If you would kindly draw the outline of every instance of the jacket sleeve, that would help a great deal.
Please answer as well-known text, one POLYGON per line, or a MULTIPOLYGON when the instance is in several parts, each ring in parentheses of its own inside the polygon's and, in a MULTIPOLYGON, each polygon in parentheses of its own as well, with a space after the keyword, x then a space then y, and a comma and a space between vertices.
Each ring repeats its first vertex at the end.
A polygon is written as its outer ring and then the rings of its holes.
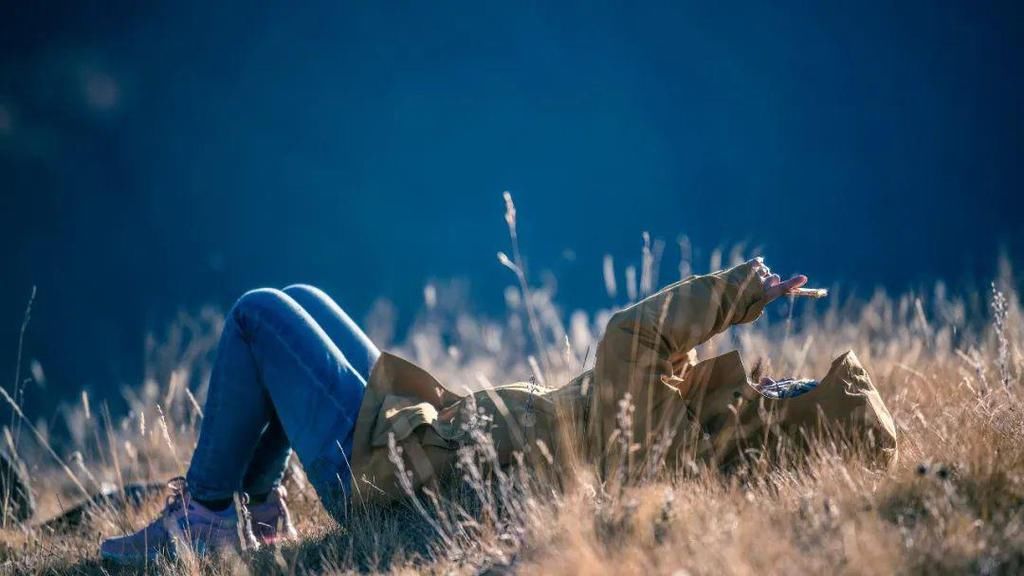
MULTIPOLYGON (((692 349, 735 324, 751 322, 760 315, 765 305, 763 288, 751 261, 729 269, 706 275, 691 277, 671 285, 636 304, 613 315, 607 326, 605 335, 598 347, 594 376, 595 389, 592 397, 590 430, 591 440, 601 446, 617 426, 616 417, 620 402, 627 392, 631 395, 637 426, 650 422, 649 413, 659 401, 657 396, 669 388, 660 379, 673 373, 673 368, 692 349)), ((638 430, 637 439, 643 438, 642 430, 638 430)))

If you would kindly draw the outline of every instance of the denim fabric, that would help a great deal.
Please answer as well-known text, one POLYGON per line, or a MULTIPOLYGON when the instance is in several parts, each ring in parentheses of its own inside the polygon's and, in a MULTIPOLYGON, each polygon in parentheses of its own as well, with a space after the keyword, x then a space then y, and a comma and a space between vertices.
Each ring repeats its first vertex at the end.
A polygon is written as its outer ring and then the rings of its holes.
POLYGON ((281 482, 291 450, 295 451, 316 491, 329 508, 348 493, 351 474, 348 463, 354 427, 371 368, 381 353, 335 302, 317 288, 299 284, 280 290, 262 289, 247 292, 236 302, 226 319, 213 369, 200 433, 186 481, 193 497, 202 500, 225 499, 240 490, 262 495, 281 482))
POLYGON ((757 390, 767 398, 780 399, 796 398, 811 391, 819 385, 818 381, 811 379, 798 379, 789 378, 775 381, 756 386, 757 390))

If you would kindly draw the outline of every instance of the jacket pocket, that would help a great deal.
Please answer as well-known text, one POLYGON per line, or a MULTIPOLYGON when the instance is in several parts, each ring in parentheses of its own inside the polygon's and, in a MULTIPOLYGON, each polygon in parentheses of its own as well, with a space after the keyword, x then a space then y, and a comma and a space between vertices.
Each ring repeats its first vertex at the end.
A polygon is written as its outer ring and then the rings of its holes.
POLYGON ((397 443, 404 442, 418 429, 424 426, 428 427, 421 436, 422 444, 443 447, 452 447, 458 435, 458 431, 451 423, 443 422, 439 417, 436 407, 431 404, 412 397, 396 395, 387 395, 384 400, 375 422, 371 437, 371 446, 377 448, 387 446, 389 434, 393 434, 397 443))

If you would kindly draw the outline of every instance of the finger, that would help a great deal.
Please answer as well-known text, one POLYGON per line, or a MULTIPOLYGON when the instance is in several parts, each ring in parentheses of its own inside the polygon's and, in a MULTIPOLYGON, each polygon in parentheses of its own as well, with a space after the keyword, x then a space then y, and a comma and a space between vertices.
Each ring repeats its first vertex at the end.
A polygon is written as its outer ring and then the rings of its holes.
POLYGON ((759 278, 764 278, 770 274, 770 269, 764 264, 763 257, 758 257, 749 261, 753 269, 759 278))
POLYGON ((808 279, 805 275, 797 275, 777 285, 778 288, 781 289, 782 293, 786 293, 802 286, 807 283, 808 279))
POLYGON ((775 286, 779 284, 781 280, 780 276, 777 274, 772 274, 765 279, 765 284, 766 288, 770 288, 775 286))
POLYGON ((775 284, 765 289, 765 298, 769 301, 775 300, 790 291, 803 285, 807 282, 807 277, 803 275, 797 275, 792 278, 780 283, 775 284))

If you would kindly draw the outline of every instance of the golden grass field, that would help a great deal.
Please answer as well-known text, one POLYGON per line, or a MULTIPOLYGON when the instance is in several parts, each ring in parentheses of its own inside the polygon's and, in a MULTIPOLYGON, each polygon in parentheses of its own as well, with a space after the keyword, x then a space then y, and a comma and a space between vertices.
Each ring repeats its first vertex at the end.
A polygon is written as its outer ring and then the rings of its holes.
MULTIPOLYGON (((63 530, 43 523, 102 486, 139 481, 162 481, 184 473, 194 441, 221 318, 213 309, 185 316, 147 342, 149 368, 145 382, 124 391, 131 412, 112 418, 102 399, 86 396, 51 422, 29 415, 6 432, 30 472, 40 509, 30 527, 9 526, 0 533, 0 573, 93 574, 149 572, 179 574, 287 573, 642 574, 758 574, 1021 573, 1024 565, 1024 323, 1008 265, 992 285, 971 293, 953 294, 941 282, 918 293, 850 294, 838 285, 824 301, 780 301, 754 325, 735 328, 704 345, 700 357, 738 347, 750 363, 763 358, 771 375, 823 376, 833 357, 853 348, 871 374, 897 422, 900 460, 893 470, 877 470, 839 455, 841 448, 821 443, 800 467, 757 467, 745 475, 727 477, 699 465, 664 473, 640 485, 611 489, 598 485, 584 464, 565 471, 559 485, 523 469, 495 475, 488 481, 463 483, 436 499, 427 494, 385 509, 356 510, 342 527, 327 517, 297 468, 287 487, 303 543, 246 557, 178 558, 131 570, 101 564, 96 553, 100 538, 143 526, 162 505, 162 497, 153 497, 142 510, 99 507, 78 527, 63 530)), ((424 307, 405 342, 391 342, 391 308, 382 302, 365 322, 376 342, 413 359, 451 383, 501 382, 528 379, 539 363, 528 360, 539 337, 551 372, 544 375, 548 384, 563 382, 589 362, 610 310, 591 314, 556 307, 551 286, 509 287, 505 319, 484 319, 464 312, 465 286, 455 283, 427 287, 424 307), (526 306, 536 318, 537 330, 528 329, 526 306)), ((656 264, 643 266, 621 292, 640 296, 657 282, 650 275, 656 264)), ((712 266, 742 259, 736 251, 712 256, 712 266)))

